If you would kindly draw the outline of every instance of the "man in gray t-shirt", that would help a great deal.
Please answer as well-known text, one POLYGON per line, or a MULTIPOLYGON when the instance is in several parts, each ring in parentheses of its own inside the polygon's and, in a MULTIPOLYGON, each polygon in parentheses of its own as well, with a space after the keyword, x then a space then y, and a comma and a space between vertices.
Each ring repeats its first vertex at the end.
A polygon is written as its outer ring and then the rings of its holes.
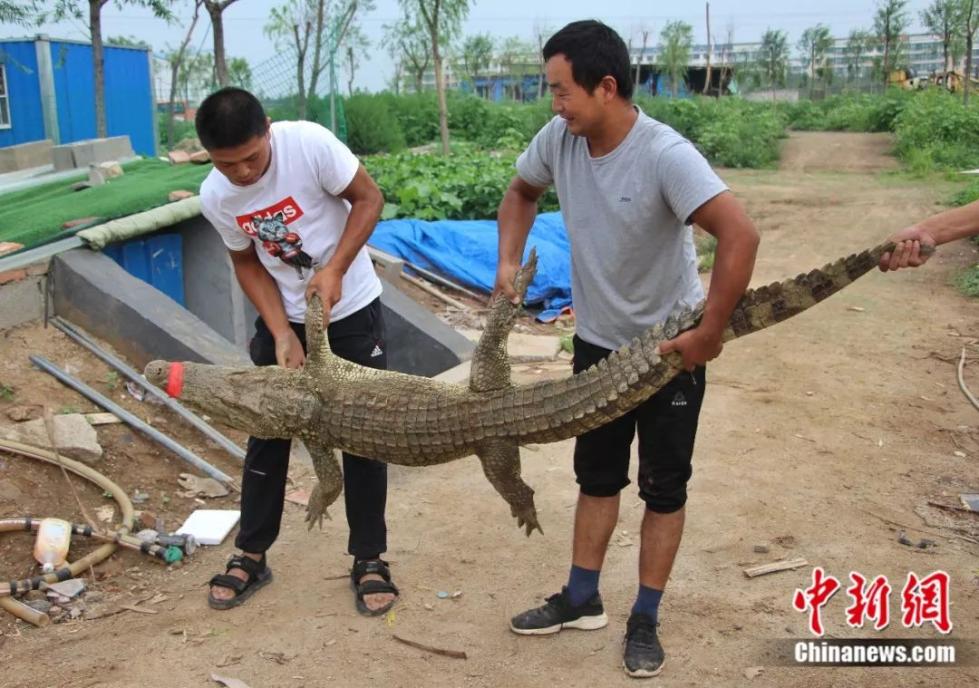
POLYGON ((659 602, 680 543, 695 434, 705 385, 705 363, 720 354, 722 333, 736 303, 749 284, 759 238, 741 206, 694 146, 671 128, 646 116, 633 105, 628 51, 617 33, 597 21, 572 22, 552 37, 542 50, 556 117, 540 131, 517 161, 517 172, 499 208, 500 251, 495 290, 515 299, 512 285, 537 208, 537 201, 549 185, 555 186, 571 244, 572 296, 576 317, 574 372, 590 367, 679 308, 704 299, 690 225, 695 223, 717 238, 715 265, 703 317, 699 326, 660 346, 662 352, 679 351, 687 369, 633 412, 577 439, 573 464, 580 489, 575 521, 572 565, 567 585, 544 605, 513 617, 512 631, 528 635, 555 633, 566 627, 593 630, 608 624, 598 588, 599 576, 609 540, 617 522, 621 489, 629 484, 628 469, 633 437, 639 435, 639 492, 647 506, 642 523, 638 594, 627 624, 623 664, 630 677, 653 676, 661 670, 665 655, 657 636, 659 602))

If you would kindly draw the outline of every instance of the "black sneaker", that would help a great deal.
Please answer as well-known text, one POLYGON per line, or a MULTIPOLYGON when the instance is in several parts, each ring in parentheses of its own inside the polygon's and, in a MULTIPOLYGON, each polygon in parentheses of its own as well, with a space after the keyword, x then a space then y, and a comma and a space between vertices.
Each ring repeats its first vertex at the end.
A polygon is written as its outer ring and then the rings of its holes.
POLYGON ((544 635, 556 633, 565 628, 571 628, 583 630, 595 630, 605 627, 608 622, 600 596, 597 592, 588 602, 576 607, 571 605, 567 595, 567 588, 563 587, 561 592, 548 597, 545 605, 521 613, 512 618, 510 627, 513 632, 524 635, 544 635))
POLYGON ((665 659, 665 654, 657 636, 656 623, 648 614, 634 613, 628 618, 623 661, 624 669, 629 676, 637 678, 652 677, 658 675, 662 669, 665 659))

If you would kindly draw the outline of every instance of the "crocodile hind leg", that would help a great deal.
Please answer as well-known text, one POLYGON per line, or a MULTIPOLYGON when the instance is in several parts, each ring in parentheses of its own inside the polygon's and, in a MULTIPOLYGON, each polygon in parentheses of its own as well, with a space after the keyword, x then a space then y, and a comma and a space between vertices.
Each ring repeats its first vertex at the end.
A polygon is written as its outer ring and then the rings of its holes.
POLYGON ((520 466, 519 445, 505 440, 491 440, 481 443, 476 453, 482 465, 484 473, 492 485, 510 506, 512 515, 517 518, 518 526, 525 528, 528 536, 536 529, 543 533, 539 524, 533 498, 534 490, 523 481, 520 474, 520 466))
POLYGON ((332 505, 342 491, 343 485, 343 476, 339 462, 332 447, 326 446, 320 443, 307 440, 306 444, 311 456, 314 469, 318 482, 313 489, 308 502, 305 520, 310 531, 316 522, 322 530, 323 517, 330 518, 326 508, 332 505))

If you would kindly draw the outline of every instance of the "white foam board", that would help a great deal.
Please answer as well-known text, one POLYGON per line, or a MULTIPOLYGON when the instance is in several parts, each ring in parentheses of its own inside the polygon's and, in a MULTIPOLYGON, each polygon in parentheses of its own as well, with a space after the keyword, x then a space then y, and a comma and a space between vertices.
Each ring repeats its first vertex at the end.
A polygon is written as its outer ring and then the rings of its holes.
POLYGON ((238 522, 240 515, 240 510, 210 510, 198 509, 191 513, 182 526, 177 530, 177 534, 192 534, 200 545, 217 545, 221 543, 238 522))

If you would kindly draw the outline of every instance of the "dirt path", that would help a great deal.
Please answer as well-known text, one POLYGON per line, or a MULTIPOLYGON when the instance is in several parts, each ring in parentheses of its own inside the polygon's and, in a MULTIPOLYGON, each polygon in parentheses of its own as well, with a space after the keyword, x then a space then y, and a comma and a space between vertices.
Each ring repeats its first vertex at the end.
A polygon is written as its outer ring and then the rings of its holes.
POLYGON ((890 155, 893 147, 893 137, 887 133, 872 134, 832 132, 792 132, 783 144, 779 167, 782 171, 799 172, 858 172, 869 173, 899 169, 898 161, 890 155))
MULTIPOLYGON (((846 583, 849 571, 890 577, 892 622, 886 633, 846 628, 843 591, 823 611, 830 637, 938 637, 931 627, 908 631, 899 624, 901 586, 910 570, 922 575, 941 568, 952 575, 952 638, 975 639, 979 633, 979 547, 956 538, 950 524, 975 532, 979 526, 927 506, 928 500, 953 504, 961 492, 979 492, 977 416, 956 387, 952 361, 964 345, 978 358, 979 309, 948 285, 954 272, 977 260, 975 246, 963 242, 943 248, 926 269, 893 275, 871 274, 829 301, 785 324, 732 344, 710 368, 683 544, 663 603, 661 636, 669 656, 664 674, 649 686, 741 686, 748 667, 765 667, 750 683, 768 686, 974 685, 979 682, 977 666, 942 669, 805 669, 773 666, 776 639, 807 637, 806 616, 791 609, 793 591, 810 583, 811 567, 750 579, 743 576, 742 566, 801 556, 846 583), (907 525, 908 537, 933 539, 938 546, 921 551, 902 545, 885 519, 907 525), (768 555, 753 552, 756 543, 770 547, 768 555)), ((278 580, 241 609, 218 614, 206 610, 204 584, 232 549, 227 545, 202 552, 188 565, 171 573, 126 554, 112 583, 135 600, 161 591, 169 597, 152 616, 129 613, 35 630, 0 621, 0 658, 6 686, 208 686, 211 671, 239 678, 253 686, 638 686, 620 671, 620 640, 636 585, 636 533, 642 509, 632 487, 624 493, 620 521, 601 580, 611 624, 606 630, 527 639, 509 633, 507 618, 558 589, 566 575, 575 489, 571 468, 571 441, 524 451, 524 478, 536 488, 545 536, 523 537, 472 458, 424 470, 391 469, 389 554, 404 598, 388 620, 359 618, 346 580, 345 533, 341 507, 322 533, 306 533, 299 507, 288 506, 280 540, 269 556, 278 580), (467 661, 434 656, 393 641, 394 633, 417 641, 468 653, 467 661), (439 599, 437 592, 462 592, 457 598, 439 599)), ((808 174, 785 171, 723 173, 746 203, 763 236, 754 285, 781 279, 876 243, 894 229, 936 210, 951 188, 862 173, 808 174)), ((863 139, 845 134, 846 146, 826 148, 830 135, 795 136, 791 144, 823 157, 863 139)), ((525 381, 566 369, 523 369, 525 381)), ((979 388, 977 366, 968 369, 973 389, 979 388)))

